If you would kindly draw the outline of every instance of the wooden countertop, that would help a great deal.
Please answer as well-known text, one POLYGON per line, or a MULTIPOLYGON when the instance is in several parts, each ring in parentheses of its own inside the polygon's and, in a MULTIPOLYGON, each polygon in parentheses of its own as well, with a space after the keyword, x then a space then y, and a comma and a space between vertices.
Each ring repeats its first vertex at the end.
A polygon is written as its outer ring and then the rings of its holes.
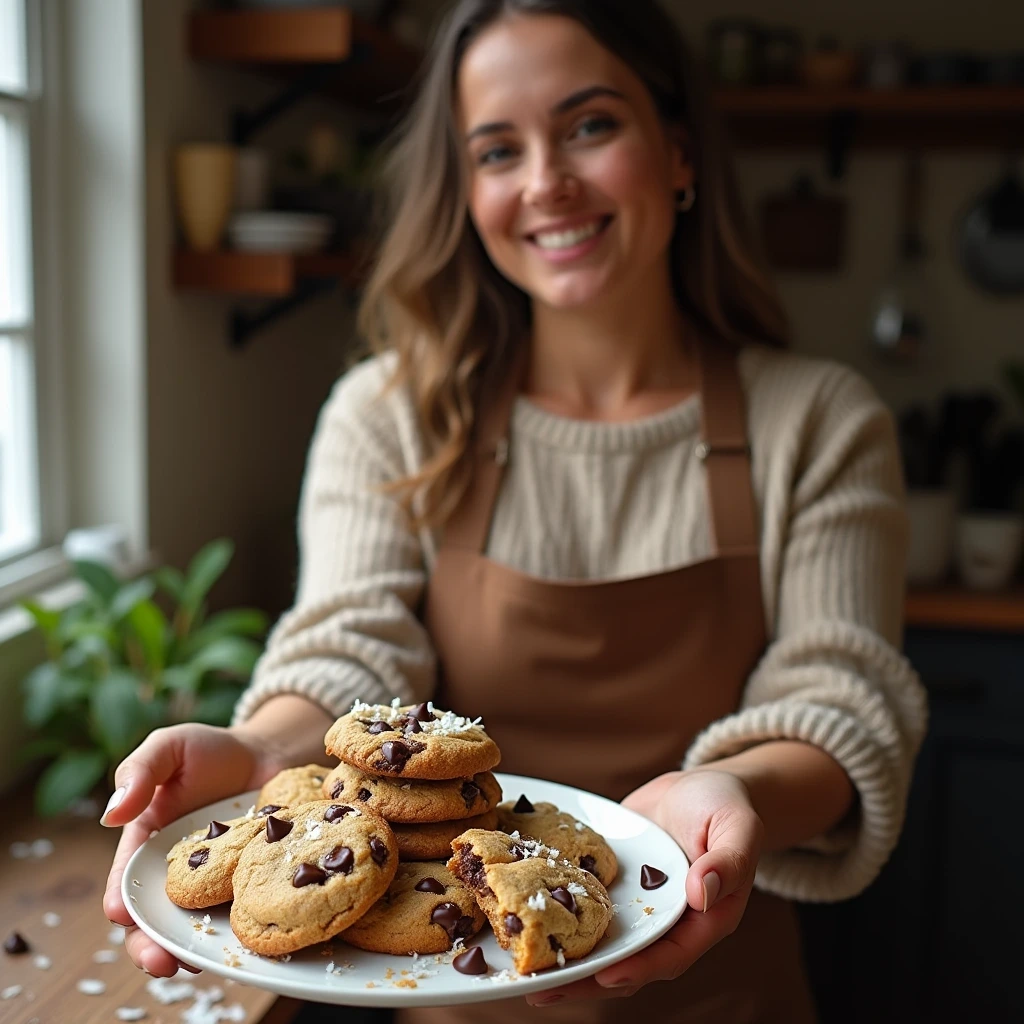
MULTIPOLYGON (((0 1023, 5 1024, 105 1024, 117 1021, 116 1011, 120 1006, 145 1008, 144 1024, 178 1024, 182 1011, 194 1003, 193 997, 163 1006, 146 990, 151 978, 134 966, 103 912, 101 902, 107 874, 120 832, 100 826, 96 815, 84 816, 66 815, 42 821, 32 815, 29 791, 25 789, 5 797, 4 836, 0 852, 0 942, 16 930, 29 944, 30 952, 14 956, 0 951, 0 1023), (42 838, 51 841, 54 850, 44 857, 15 857, 10 850, 14 843, 31 843, 42 838), (79 980, 95 979, 107 986, 101 995, 87 995, 77 990, 79 980), (34 962, 39 955, 50 959, 50 969, 42 969, 34 962), (96 962, 93 955, 101 951, 101 958, 115 954, 113 962, 96 962), (59 914, 59 924, 47 925, 45 916, 59 914)), ((223 991, 222 1007, 239 1004, 245 1009, 245 1024, 289 1024, 301 1003, 209 974, 182 975, 178 980, 187 980, 199 991, 218 988, 223 991)))

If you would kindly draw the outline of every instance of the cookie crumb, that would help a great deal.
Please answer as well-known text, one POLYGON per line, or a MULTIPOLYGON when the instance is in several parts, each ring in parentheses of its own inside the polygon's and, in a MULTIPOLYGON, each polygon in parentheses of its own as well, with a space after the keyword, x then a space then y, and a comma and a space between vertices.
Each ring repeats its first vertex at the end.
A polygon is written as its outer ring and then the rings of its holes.
POLYGON ((390 980, 394 977, 394 972, 392 968, 387 968, 384 976, 384 980, 390 980))
POLYGON ((643 913, 646 915, 650 915, 654 913, 654 908, 646 905, 643 909, 643 913))
POLYGON ((395 981, 394 987, 399 988, 407 988, 414 989, 418 987, 417 982, 412 979, 405 978, 395 981))
POLYGON ((368 981, 365 986, 366 988, 371 989, 376 988, 376 984, 372 981, 368 981))
POLYGON ((142 887, 142 883, 137 879, 133 878, 132 881, 132 885, 135 887, 142 887))

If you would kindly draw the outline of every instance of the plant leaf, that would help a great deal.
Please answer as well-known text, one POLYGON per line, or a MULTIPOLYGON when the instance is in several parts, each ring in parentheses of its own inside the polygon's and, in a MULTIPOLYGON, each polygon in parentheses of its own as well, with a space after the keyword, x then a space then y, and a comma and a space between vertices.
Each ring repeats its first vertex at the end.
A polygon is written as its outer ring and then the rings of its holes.
POLYGON ((66 749, 66 745, 62 740, 52 737, 41 737, 24 743, 18 750, 16 757, 19 764, 26 764, 41 758, 49 758, 58 756, 66 749))
POLYGON ((155 603, 149 600, 144 600, 135 605, 127 616, 127 622, 130 628, 138 638, 141 644, 147 667, 154 676, 162 670, 167 662, 168 626, 165 615, 155 603))
POLYGON ((60 622, 61 616, 60 612, 43 607, 39 602, 29 599, 18 602, 20 606, 31 615, 37 626, 44 635, 48 641, 55 635, 60 622))
POLYGON ((59 665, 47 661, 34 669, 23 680, 25 699, 23 707, 23 716, 26 723, 34 728, 39 728, 49 720, 59 707, 61 700, 61 677, 59 665))
POLYGON ((220 686, 200 696, 194 704, 191 716, 192 720, 216 726, 226 726, 230 724, 232 712, 243 690, 241 686, 220 686))
POLYGON ((197 690, 201 679, 200 673, 194 671, 191 665, 179 665, 166 668, 162 675, 162 682, 165 687, 182 692, 193 693, 197 690))
POLYGON ((209 590, 224 571, 233 556, 234 546, 232 542, 226 539, 219 539, 211 542, 203 547, 193 558, 188 568, 181 602, 193 617, 196 613, 209 590))
POLYGON ((239 637, 222 637, 206 646, 193 658, 187 663, 188 667, 200 677, 207 672, 217 670, 239 677, 246 678, 250 676, 262 650, 261 646, 250 640, 239 637))
POLYGON ((269 617, 262 611, 254 608, 238 608, 217 613, 191 635, 184 646, 182 653, 184 661, 192 657, 212 642, 223 637, 245 635, 262 638, 266 631, 269 617))
POLYGON ((132 673, 116 669, 98 683, 91 693, 92 730, 101 742, 111 761, 119 761, 145 736, 148 726, 148 719, 140 695, 140 682, 132 673))
POLYGON ((161 567, 154 573, 154 577, 159 587, 167 593, 177 603, 181 603, 184 596, 185 579, 183 574, 177 569, 173 567, 161 567))
POLYGON ((108 567, 100 563, 86 560, 81 560, 73 563, 75 573, 99 599, 103 607, 109 606, 120 587, 120 583, 108 567))
POLYGON ((127 616, 140 603, 149 599, 154 594, 156 587, 155 581, 149 577, 142 577, 121 587, 110 604, 110 616, 113 622, 117 622, 127 616))
POLYGON ((67 750, 44 771, 35 788, 35 804, 37 813, 43 816, 52 816, 64 810, 75 800, 87 794, 103 776, 109 760, 101 750, 67 750))

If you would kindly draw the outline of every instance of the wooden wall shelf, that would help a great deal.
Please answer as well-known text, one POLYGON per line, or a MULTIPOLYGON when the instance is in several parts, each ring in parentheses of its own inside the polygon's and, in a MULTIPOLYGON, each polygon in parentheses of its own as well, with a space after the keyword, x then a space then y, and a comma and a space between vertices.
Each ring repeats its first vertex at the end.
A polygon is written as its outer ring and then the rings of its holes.
POLYGON ((284 70, 313 65, 338 65, 324 90, 360 105, 393 105, 394 97, 408 85, 418 67, 419 55, 384 31, 339 7, 273 11, 193 11, 188 22, 188 54, 193 59, 284 70))
POLYGON ((1012 632, 1024 632, 1024 588, 1019 587, 995 593, 970 591, 950 586, 931 590, 913 590, 908 593, 905 606, 905 619, 907 627, 1012 632))
POLYGON ((173 284, 177 290, 195 290, 225 294, 280 298, 292 295, 301 280, 336 280, 352 285, 359 283, 359 261, 357 255, 345 253, 325 253, 305 254, 241 252, 229 250, 198 252, 181 249, 175 252, 173 264, 173 284))
POLYGON ((742 148, 780 148, 820 144, 837 114, 855 119, 853 147, 902 148, 913 146, 956 150, 998 147, 1024 142, 1024 86, 910 87, 892 90, 849 89, 815 90, 795 87, 719 88, 713 94, 713 103, 726 118, 734 141, 742 148))

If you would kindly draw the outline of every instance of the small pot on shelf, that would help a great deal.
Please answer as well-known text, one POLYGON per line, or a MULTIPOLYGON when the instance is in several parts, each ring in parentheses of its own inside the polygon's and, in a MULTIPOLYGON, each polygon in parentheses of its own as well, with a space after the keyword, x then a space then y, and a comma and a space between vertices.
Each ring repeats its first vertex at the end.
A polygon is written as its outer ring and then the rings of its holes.
POLYGON ((1024 544, 1024 514, 1006 511, 975 511, 965 513, 958 518, 956 526, 955 558, 958 575, 965 586, 972 590, 993 591, 1005 588, 1015 576, 1024 544))

